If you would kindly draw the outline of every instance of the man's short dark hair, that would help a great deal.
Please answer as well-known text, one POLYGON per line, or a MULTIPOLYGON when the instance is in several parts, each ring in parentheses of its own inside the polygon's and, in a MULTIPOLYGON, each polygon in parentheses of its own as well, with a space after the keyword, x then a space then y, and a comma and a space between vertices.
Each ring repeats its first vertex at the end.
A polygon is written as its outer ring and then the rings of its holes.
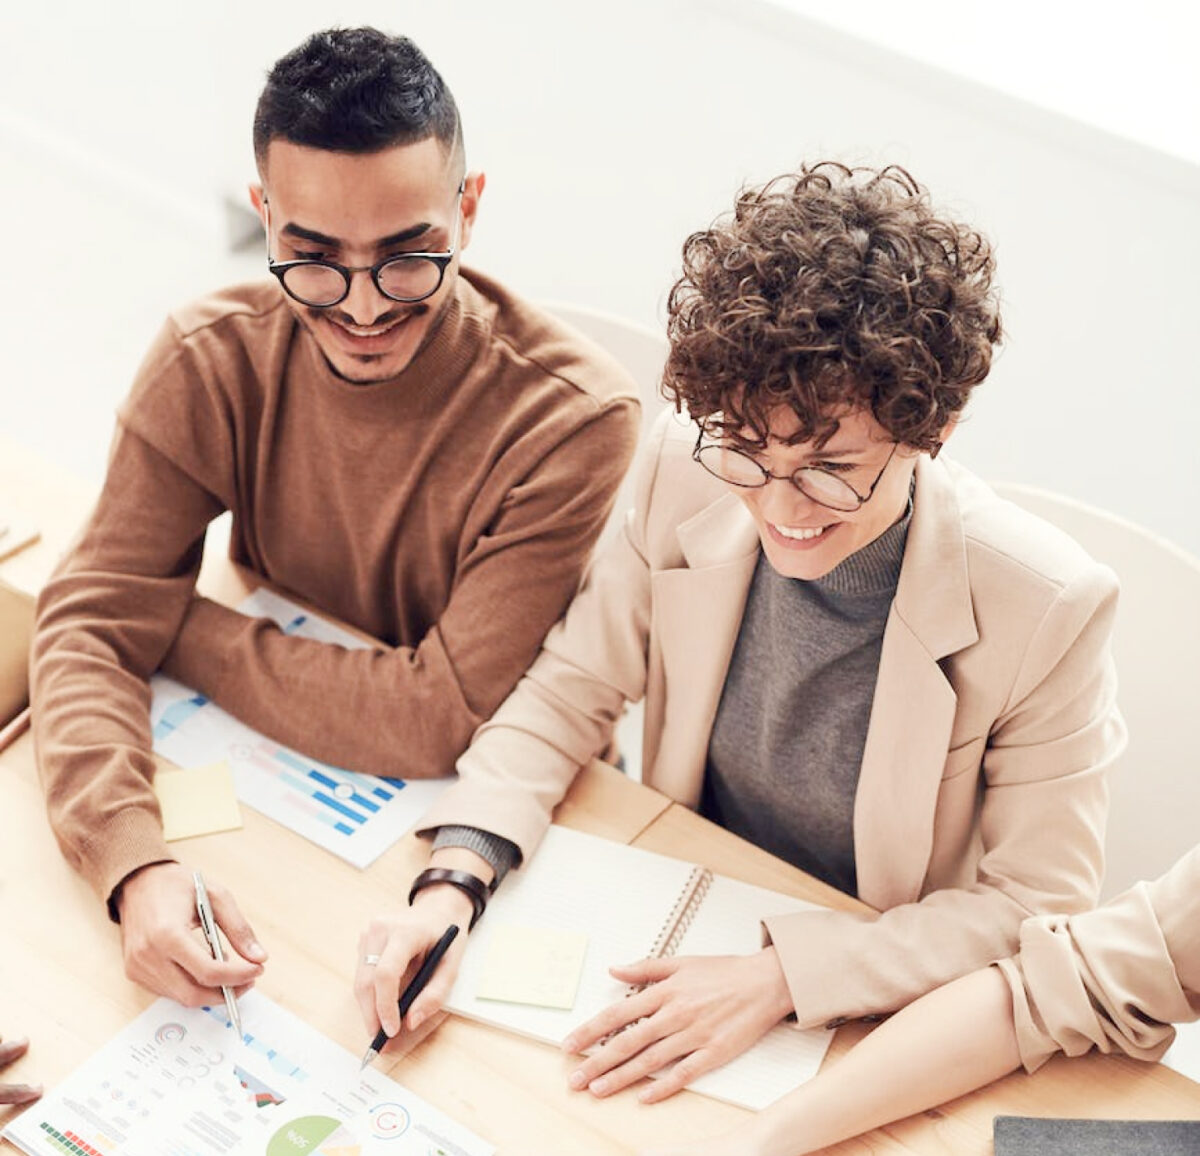
POLYGON ((276 63, 258 100, 253 133, 256 161, 262 171, 270 142, 276 138, 305 146, 346 153, 373 153, 392 146, 412 144, 434 136, 450 154, 462 144, 458 111, 453 97, 439 73, 418 47, 406 37, 394 37, 370 27, 318 31, 276 63))

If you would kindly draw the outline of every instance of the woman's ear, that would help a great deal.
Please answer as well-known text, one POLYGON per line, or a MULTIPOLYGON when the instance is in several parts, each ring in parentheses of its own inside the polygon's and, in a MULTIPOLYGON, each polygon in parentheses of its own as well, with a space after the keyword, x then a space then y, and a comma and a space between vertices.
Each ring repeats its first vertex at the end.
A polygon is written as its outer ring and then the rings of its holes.
POLYGON ((958 424, 958 416, 956 415, 947 422, 940 431, 939 438, 931 449, 929 455, 931 459, 935 459, 938 455, 958 424))

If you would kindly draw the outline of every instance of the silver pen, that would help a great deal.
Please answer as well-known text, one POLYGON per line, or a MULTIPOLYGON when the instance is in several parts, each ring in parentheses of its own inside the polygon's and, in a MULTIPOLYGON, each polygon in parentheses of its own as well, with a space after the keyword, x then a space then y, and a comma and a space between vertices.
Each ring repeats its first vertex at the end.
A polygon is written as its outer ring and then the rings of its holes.
MULTIPOLYGON (((198 870, 194 872, 197 913, 202 931, 215 959, 219 962, 224 962, 225 957, 215 922, 207 891, 201 874, 198 870)), ((230 1021, 239 1038, 243 1037, 239 1011, 232 988, 223 984, 221 987, 230 1021)))

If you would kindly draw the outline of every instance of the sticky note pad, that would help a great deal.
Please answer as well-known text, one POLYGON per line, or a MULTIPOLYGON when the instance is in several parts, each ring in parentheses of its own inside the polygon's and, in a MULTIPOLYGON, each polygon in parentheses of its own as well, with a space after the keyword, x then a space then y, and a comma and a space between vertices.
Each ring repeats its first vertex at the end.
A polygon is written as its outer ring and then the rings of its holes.
POLYGON ((221 761, 207 766, 185 770, 160 769, 154 779, 154 788, 162 810, 165 838, 169 841, 242 827, 242 819, 234 787, 231 769, 226 761, 221 761))
POLYGON ((476 994, 477 998, 569 1010, 574 1004, 588 942, 587 934, 559 929, 498 923, 492 929, 476 994))

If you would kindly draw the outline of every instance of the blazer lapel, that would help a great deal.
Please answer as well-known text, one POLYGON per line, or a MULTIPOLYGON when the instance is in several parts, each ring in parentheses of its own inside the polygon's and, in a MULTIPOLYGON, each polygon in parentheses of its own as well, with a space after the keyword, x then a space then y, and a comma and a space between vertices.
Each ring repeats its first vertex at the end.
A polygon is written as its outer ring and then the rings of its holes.
POLYGON ((659 571, 652 576, 654 622, 663 666, 662 685, 671 688, 664 705, 657 746, 644 752, 655 788, 692 807, 699 802, 708 742, 759 553, 759 538, 752 518, 735 495, 725 494, 678 527, 678 538, 686 566, 659 571))
POLYGON ((886 627, 855 805, 854 828, 858 896, 880 911, 919 899, 932 850, 934 814, 957 706, 957 695, 939 666, 939 660, 977 641, 961 517, 952 480, 944 463, 923 457, 918 461, 913 512, 897 589, 886 627))

